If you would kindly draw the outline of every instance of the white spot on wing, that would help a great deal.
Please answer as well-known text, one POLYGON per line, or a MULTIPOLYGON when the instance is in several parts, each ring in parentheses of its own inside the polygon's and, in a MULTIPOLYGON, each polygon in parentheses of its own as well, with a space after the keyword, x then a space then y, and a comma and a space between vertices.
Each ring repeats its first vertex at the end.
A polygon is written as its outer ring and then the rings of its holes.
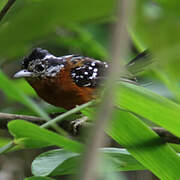
POLYGON ((86 84, 82 85, 86 87, 91 85, 91 83, 86 84))
POLYGON ((82 69, 82 67, 78 67, 78 68, 75 69, 78 70, 82 69))
POLYGON ((92 61, 91 66, 95 66, 95 63, 93 62, 92 61))
POLYGON ((99 70, 96 68, 92 71, 97 72, 99 70))
POLYGON ((76 73, 73 73, 71 74, 73 78, 74 77, 76 76, 76 73))

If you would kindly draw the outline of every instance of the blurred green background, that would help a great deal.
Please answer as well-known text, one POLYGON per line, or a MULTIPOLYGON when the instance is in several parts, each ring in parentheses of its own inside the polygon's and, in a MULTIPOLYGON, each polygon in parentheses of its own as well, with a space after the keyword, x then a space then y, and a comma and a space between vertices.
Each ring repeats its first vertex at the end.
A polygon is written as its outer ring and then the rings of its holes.
MULTIPOLYGON (((93 0, 89 1, 79 0, 51 0, 18 0, 3 19, 0 23, 0 112, 35 115, 43 115, 43 112, 51 113, 52 112, 59 112, 62 110, 46 103, 37 97, 33 89, 23 79, 17 80, 12 79, 12 75, 20 69, 22 60, 33 48, 38 47, 45 48, 55 55, 58 56, 70 54, 79 54, 96 58, 97 59, 107 61, 111 60, 110 51, 112 27, 117 20, 116 15, 116 0, 93 0)), ((156 63, 155 67, 147 72, 140 75, 143 86, 154 91, 159 94, 167 97, 178 103, 180 102, 180 89, 179 85, 180 79, 180 44, 180 8, 180 1, 144 0, 137 0, 135 4, 133 15, 130 23, 127 22, 127 29, 131 43, 131 50, 125 60, 127 62, 133 57, 143 50, 148 49, 152 53, 156 63)), ((0 11, 7 2, 7 0, 0 0, 0 11)), ((5 137, 8 135, 2 129, 1 136, 5 137)), ((2 139, 0 143, 5 144, 6 140, 2 139)), ((139 176, 134 175, 134 179, 139 176)), ((150 175, 149 179, 152 179, 152 175, 150 175)))

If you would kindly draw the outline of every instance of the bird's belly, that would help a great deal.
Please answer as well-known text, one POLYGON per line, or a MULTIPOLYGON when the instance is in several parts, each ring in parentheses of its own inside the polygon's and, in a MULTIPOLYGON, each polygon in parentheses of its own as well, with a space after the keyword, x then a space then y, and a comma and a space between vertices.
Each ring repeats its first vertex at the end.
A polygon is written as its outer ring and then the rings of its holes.
POLYGON ((31 85, 35 90, 38 95, 39 96, 44 100, 52 105, 64 108, 69 110, 70 109, 74 108, 76 105, 80 105, 85 103, 93 99, 94 93, 93 94, 93 89, 85 87, 81 88, 73 87, 67 87, 65 88, 61 86, 61 87, 50 86, 46 84, 47 85, 36 86, 32 84, 31 85))

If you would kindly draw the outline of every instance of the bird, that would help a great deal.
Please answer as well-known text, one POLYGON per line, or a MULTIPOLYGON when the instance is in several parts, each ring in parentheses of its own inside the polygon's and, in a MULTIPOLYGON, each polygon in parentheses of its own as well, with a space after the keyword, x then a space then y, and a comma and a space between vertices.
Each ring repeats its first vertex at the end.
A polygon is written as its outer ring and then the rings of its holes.
MULTIPOLYGON (((32 87, 40 98, 52 105, 63 108, 69 110, 77 106, 85 103, 97 98, 97 90, 99 86, 103 84, 103 80, 107 77, 108 71, 110 67, 110 63, 105 62, 88 57, 77 55, 67 55, 58 57, 53 55, 47 50, 39 48, 35 48, 29 55, 24 58, 22 62, 22 66, 20 71, 14 74, 14 78, 25 78, 26 80, 32 87)), ((135 79, 132 73, 136 73, 142 70, 149 62, 150 57, 148 51, 145 50, 129 62, 125 67, 128 73, 121 78, 122 81, 126 81, 133 82, 135 79), (138 66, 138 68, 135 68, 135 65, 138 66)))

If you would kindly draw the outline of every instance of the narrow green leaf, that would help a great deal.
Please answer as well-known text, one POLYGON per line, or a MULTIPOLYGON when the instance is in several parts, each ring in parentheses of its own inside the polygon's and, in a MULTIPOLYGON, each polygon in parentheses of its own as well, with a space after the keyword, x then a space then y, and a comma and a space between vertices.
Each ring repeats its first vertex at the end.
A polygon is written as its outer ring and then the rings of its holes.
POLYGON ((180 137, 180 105, 177 104, 166 98, 156 94, 142 87, 131 84, 125 83, 121 83, 117 89, 116 98, 116 105, 120 106, 137 114, 148 119, 149 120, 163 127, 174 134, 180 137))
POLYGON ((8 143, 12 141, 11 139, 0 137, 0 147, 2 147, 8 143))
POLYGON ((24 93, 18 85, 15 85, 12 81, 8 79, 6 75, 0 70, 0 89, 4 92, 6 96, 22 104, 23 104, 37 114, 46 119, 48 118, 48 117, 47 113, 40 108, 34 101, 24 94, 24 93))
POLYGON ((23 79, 17 79, 15 80, 14 78, 13 83, 14 85, 15 83, 15 87, 16 86, 22 90, 25 94, 31 97, 33 97, 37 96, 35 92, 31 86, 27 83, 28 82, 23 79))
POLYGON ((18 143, 24 145, 25 147, 32 148, 42 147, 56 145, 56 146, 61 147, 67 150, 75 152, 79 152, 83 150, 82 144, 79 143, 75 141, 62 136, 55 133, 46 129, 41 128, 38 126, 29 122, 28 122, 21 120, 16 120, 9 123, 8 124, 8 128, 10 132, 16 139, 16 143, 18 143))
POLYGON ((116 110, 114 114, 113 113, 113 118, 111 122, 112 127, 109 129, 107 131, 110 136, 121 145, 127 149, 139 162, 161 179, 172 180, 179 179, 180 175, 180 159, 176 153, 171 149, 169 145, 162 141, 162 139, 135 116, 127 112, 116 110))
POLYGON ((15 145, 13 141, 12 141, 8 143, 7 144, 0 148, 0 154, 3 154, 10 150, 14 147, 15 147, 15 145))
POLYGON ((95 19, 99 19, 107 17, 111 15, 113 11, 114 4, 114 0, 109 1, 97 0, 99 1, 93 0, 89 1, 75 0, 77 1, 72 0, 66 1, 65 0, 59 1, 58 0, 52 1, 47 0, 39 1, 29 1, 25 0, 27 1, 16 2, 14 7, 5 19, 3 19, 10 23, 5 22, 4 26, 0 30, 0 37, 1 41, 0 48, 0 52, 1 56, 10 57, 18 55, 24 51, 26 51, 30 44, 34 44, 38 40, 44 36, 50 33, 55 31, 58 26, 60 25, 77 22, 86 22, 95 19), (23 28, 21 27, 23 23, 23 28))
POLYGON ((44 177, 37 176, 33 176, 31 177, 26 178, 23 180, 56 180, 54 178, 44 177))

